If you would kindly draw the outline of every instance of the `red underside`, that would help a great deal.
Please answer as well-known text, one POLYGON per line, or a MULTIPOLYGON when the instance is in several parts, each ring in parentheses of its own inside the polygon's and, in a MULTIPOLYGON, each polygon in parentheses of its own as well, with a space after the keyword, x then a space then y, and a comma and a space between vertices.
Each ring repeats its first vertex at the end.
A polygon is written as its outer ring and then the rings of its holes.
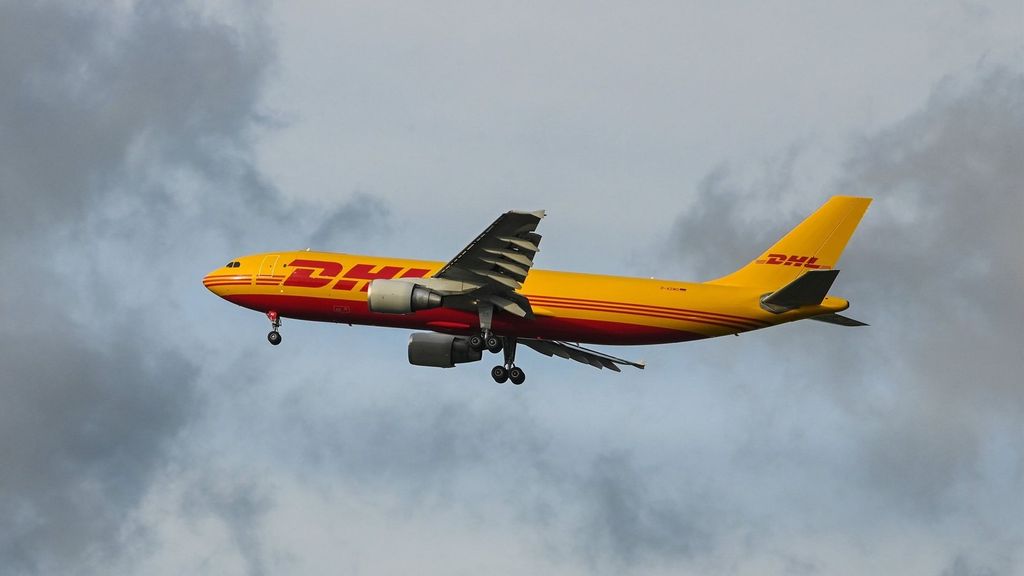
MULTIPOLYGON (((224 297, 237 305, 263 312, 275 310, 280 316, 305 320, 383 326, 427 330, 457 334, 470 334, 478 329, 479 324, 476 314, 459 310, 440 308, 403 315, 373 313, 368 310, 366 302, 339 300, 315 297, 273 294, 237 294, 224 297)), ((493 331, 501 335, 611 345, 634 345, 668 343, 700 339, 707 337, 698 333, 637 324, 580 319, 541 317, 530 320, 498 314, 492 324, 493 331)))

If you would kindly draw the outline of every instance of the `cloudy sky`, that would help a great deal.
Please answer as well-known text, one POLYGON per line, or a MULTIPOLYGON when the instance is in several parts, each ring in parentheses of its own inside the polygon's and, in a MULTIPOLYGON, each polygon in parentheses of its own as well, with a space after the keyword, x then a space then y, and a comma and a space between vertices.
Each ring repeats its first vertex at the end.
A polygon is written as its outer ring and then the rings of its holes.
POLYGON ((0 0, 0 259, 7 272, 0 280, 0 573, 9 574, 882 574, 985 576, 1024 574, 1024 360, 1020 339, 1024 313, 1024 5, 1020 1, 796 2, 167 2, 136 0, 73 2, 0 0), (805 322, 724 340, 608 351, 649 362, 648 370, 613 375, 523 352, 527 386, 495 385, 484 362, 443 371, 407 366, 403 331, 285 322, 283 346, 268 346, 266 318, 223 302, 202 288, 201 275, 240 254, 302 247, 447 260, 503 210, 547 209, 540 267, 701 280, 724 274, 746 261, 833 193, 869 195, 876 199, 849 247, 834 291, 854 302, 850 314, 873 325, 859 330, 805 322))

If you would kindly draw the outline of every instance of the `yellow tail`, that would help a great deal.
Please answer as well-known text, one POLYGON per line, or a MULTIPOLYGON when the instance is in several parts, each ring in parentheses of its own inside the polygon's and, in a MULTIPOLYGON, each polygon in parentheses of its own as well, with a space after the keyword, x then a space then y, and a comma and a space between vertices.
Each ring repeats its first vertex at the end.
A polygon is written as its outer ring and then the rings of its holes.
POLYGON ((859 197, 834 196, 751 263, 733 273, 709 282, 715 284, 746 286, 759 286, 768 289, 778 288, 794 280, 809 270, 835 268, 841 254, 861 219, 872 199, 859 197))

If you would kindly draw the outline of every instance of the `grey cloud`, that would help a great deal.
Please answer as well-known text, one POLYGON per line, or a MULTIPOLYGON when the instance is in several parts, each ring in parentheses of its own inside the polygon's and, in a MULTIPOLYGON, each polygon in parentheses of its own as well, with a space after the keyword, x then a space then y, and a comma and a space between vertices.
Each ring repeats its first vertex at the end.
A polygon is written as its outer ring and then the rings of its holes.
MULTIPOLYGON (((713 554, 728 525, 715 503, 704 498, 703 475, 690 478, 673 470, 671 489, 651 479, 664 480, 665 469, 649 475, 629 452, 589 446, 578 452, 523 404, 471 405, 441 393, 436 401, 427 400, 428 392, 418 392, 386 407, 355 398, 338 403, 312 382, 305 382, 283 401, 268 409, 275 453, 284 455, 284 468, 302 471, 317 487, 326 481, 356 495, 383 493, 400 501, 404 515, 433 509, 465 511, 494 523, 508 522, 508 508, 514 511, 512 530, 544 535, 548 542, 544 551, 553 558, 568 557, 598 573, 642 573, 645 568, 663 568, 681 560, 696 560, 713 554), (564 539, 563 528, 572 533, 564 539)), ((357 388, 354 382, 333 382, 329 386, 357 388)), ((273 548, 273 542, 262 541, 262 549, 273 548)))
POLYGON ((998 572, 987 567, 980 567, 972 565, 970 561, 959 555, 949 567, 942 571, 941 576, 997 576, 998 572))
POLYGON ((164 351, 152 351, 128 334, 114 341, 107 351, 88 341, 88 330, 76 329, 63 334, 58 320, 47 330, 28 330, 18 334, 5 333, 5 345, 0 351, 0 366, 4 366, 4 401, 0 409, 0 450, 5 464, 0 471, 0 556, 6 569, 16 573, 58 573, 85 564, 95 563, 100 567, 115 554, 116 535, 160 463, 163 452, 179 428, 198 412, 192 387, 196 377, 196 368, 181 356, 164 351))
POLYGON ((586 535, 580 542, 582 551, 597 566, 615 566, 613 571, 636 570, 651 562, 676 561, 682 558, 706 557, 714 551, 713 546, 723 527, 716 523, 717 515, 705 501, 704 508, 696 497, 684 505, 669 500, 659 491, 651 490, 627 454, 613 453, 600 456, 593 462, 591 473, 578 484, 584 488, 582 496, 591 500, 587 503, 585 521, 581 531, 586 535))
MULTIPOLYGON (((0 5, 0 92, 0 257, 19 260, 21 278, 0 277, 5 345, 0 351, 3 376, 0 562, 18 572, 102 572, 124 543, 118 533, 158 473, 182 482, 169 467, 199 467, 181 509, 167 512, 197 519, 218 516, 250 572, 269 571, 274 548, 259 528, 269 510, 287 500, 259 475, 264 462, 239 466, 238 479, 204 461, 200 449, 177 442, 184 433, 193 443, 210 431, 212 450, 270 459, 272 472, 302 478, 304 489, 342 484, 358 495, 380 490, 412 507, 451 506, 508 513, 550 541, 553 548, 606 571, 641 571, 708 558, 728 540, 756 553, 767 537, 738 530, 736 524, 813 524, 808 513, 768 501, 772 490, 758 492, 762 481, 817 504, 843 490, 847 512, 823 527, 840 537, 898 516, 920 533, 934 521, 950 526, 961 550, 950 550, 949 573, 1011 573, 1013 559, 989 554, 977 542, 999 525, 996 553, 1019 547, 1019 507, 1005 504, 1020 491, 1019 445, 987 448, 992 430, 1016 434, 1022 398, 1012 383, 1020 368, 1012 330, 1021 310, 1007 303, 1007 281, 1020 283, 1019 234, 1011 228, 1020 211, 1020 168, 1007 159, 1020 158, 1020 77, 992 72, 978 85, 942 88, 924 111, 859 145, 836 189, 880 197, 851 246, 838 288, 853 297, 856 314, 873 322, 868 353, 848 354, 825 342, 813 350, 860 371, 834 377, 835 365, 805 368, 835 390, 827 405, 862 425, 845 429, 847 453, 819 463, 804 451, 834 446, 772 436, 748 421, 741 432, 765 441, 748 452, 769 461, 752 466, 742 451, 726 470, 741 486, 659 448, 614 451, 598 440, 562 438, 559 428, 529 414, 529 401, 488 400, 475 388, 433 389, 418 398, 405 382, 372 383, 401 390, 375 402, 354 398, 368 389, 330 377, 330 387, 352 386, 330 403, 306 372, 268 379, 263 356, 237 345, 238 372, 198 364, 218 351, 207 340, 182 338, 193 320, 185 303, 208 253, 254 251, 307 242, 332 250, 351 232, 364 234, 390 222, 390 207, 365 194, 319 210, 287 202, 251 160, 251 141, 268 122, 259 100, 275 55, 257 8, 251 29, 229 26, 170 3, 141 2, 123 13, 51 3, 0 5), (208 412, 220 406, 239 429, 226 431, 208 412), (278 404, 271 387, 293 385, 297 395, 278 404), (243 421, 251 404, 263 404, 260 423, 243 421), (50 259, 79 264, 72 272, 51 270, 50 259), (999 200, 975 207, 963 190, 999 200), (875 354, 885 370, 857 364, 875 354), (949 275, 950 252, 966 261, 949 275), (649 460, 662 458, 668 470, 651 471, 649 460), (742 500, 754 491, 765 511, 742 500), (993 482, 992 475, 1006 472, 1016 479, 993 482), (809 487, 838 480, 834 491, 809 487), (863 389, 881 379, 872 398, 863 389), (963 346, 968 337, 988 345, 963 346)), ((802 156, 798 146, 769 164, 756 186, 747 186, 725 165, 700 184, 701 198, 680 220, 675 238, 702 259, 683 262, 701 277, 725 273, 721 263, 747 260, 802 215, 790 193, 802 156), (724 230, 734 230, 724 245, 706 246, 724 230), (786 215, 769 208, 786 200, 786 215)), ((829 571, 828 559, 774 540, 794 569, 829 571)), ((589 389, 585 414, 557 416, 571 420, 606 417, 589 389)), ((323 372, 372 361, 329 363, 331 344, 317 348, 323 372)))
POLYGON ((182 512, 185 517, 197 522, 212 517, 221 521, 230 534, 230 542, 238 551, 245 564, 245 573, 256 576, 274 572, 268 568, 267 549, 259 539, 260 522, 271 505, 269 498, 258 482, 240 479, 229 483, 217 477, 222 471, 214 467, 205 471, 190 486, 186 494, 182 512))
MULTIPOLYGON (((183 8, 156 2, 141 2, 129 10, 43 2, 38 4, 6 3, 1 7, 4 45, 0 66, 8 80, 0 89, 0 104, 5 202, 19 210, 4 210, 11 226, 28 223, 49 228, 74 220, 93 203, 114 191, 139 163, 153 167, 153 161, 183 165, 215 175, 227 173, 239 163, 232 160, 232 150, 244 145, 260 115, 255 109, 269 59, 268 46, 245 40, 238 31, 204 20, 183 8)), ((250 188, 250 195, 266 186, 250 188)))
MULTIPOLYGON (((0 175, 0 255, 5 263, 17 263, 19 275, 0 278, 0 298, 6 322, 0 327, 3 404, 0 408, 0 451, 5 456, 0 481, 0 563, 13 573, 103 573, 125 544, 121 532, 154 476, 165 466, 169 448, 178 434, 203 412, 199 408, 199 366, 179 345, 161 338, 162 324, 154 320, 177 302, 175 277, 153 274, 151 262, 177 262, 190 257, 189 239, 204 222, 223 222, 229 236, 241 206, 257 222, 283 210, 280 197, 246 159, 249 140, 261 120, 257 104, 273 52, 261 29, 238 30, 174 4, 144 1, 124 8, 51 2, 0 4, 0 175), (187 206, 165 179, 184 173, 199 190, 187 206), (147 303, 132 303, 134 295, 155 285, 147 303)), ((233 235, 252 234, 239 222, 233 235)))
POLYGON ((777 239, 800 218, 797 214, 790 223, 779 217, 778 206, 787 193, 793 190, 795 179, 794 174, 803 150, 802 146, 792 145, 780 157, 771 160, 762 166, 755 184, 750 185, 736 178, 728 164, 722 164, 703 177, 697 184, 697 196, 691 209, 677 217, 667 242, 667 254, 684 272, 688 278, 706 280, 724 275, 756 256, 760 249, 777 239), (733 228, 725 227, 724 223, 732 224, 733 228), (673 247, 686 247, 679 251, 673 247))
MULTIPOLYGON (((1021 258, 1024 166, 1024 77, 1014 70, 982 68, 975 77, 947 81, 937 87, 924 109, 887 129, 857 142, 835 185, 835 192, 876 197, 840 266, 849 271, 840 276, 834 291, 853 300, 850 314, 874 325, 857 333, 834 332, 827 342, 813 342, 819 358, 851 358, 838 371, 825 364, 804 371, 805 377, 826 376, 832 403, 859 425, 849 431, 860 436, 850 456, 850 473, 862 504, 880 521, 888 516, 914 520, 923 530, 930 523, 953 523, 967 553, 987 546, 989 537, 976 533, 976 525, 999 525, 1023 511, 1016 495, 1022 489, 1018 463, 1024 458, 1019 445, 991 461, 1003 434, 1015 430, 1024 409, 1019 333, 1024 311, 1018 295, 1024 284, 1024 262, 1021 258), (1018 470, 1011 482, 992 470, 1008 471, 1018 470)), ((702 181, 694 209, 680 217, 672 234, 687 251, 676 255, 682 266, 712 276, 729 271, 705 257, 707 252, 736 263, 747 261, 796 222, 799 216, 752 217, 747 209, 772 182, 746 182, 722 168, 702 181), (721 238, 723 229, 737 236, 723 245, 701 246, 703 238, 721 238)), ((999 534, 1004 546, 1020 546, 1024 535, 1016 528, 999 534)), ((1004 547, 997 551, 996 574, 1013 572, 1004 547)), ((828 195, 800 193, 808 213, 828 195)), ((966 571, 961 562, 951 573, 966 571)))
POLYGON ((343 239, 355 235, 376 235, 387 231, 382 226, 390 216, 390 210, 384 202, 373 196, 363 193, 357 193, 350 199, 325 214, 320 223, 309 239, 309 245, 319 250, 338 251, 343 239))
MULTIPOLYGON (((860 274, 848 285, 865 296, 860 300, 880 318, 899 319, 899 324, 881 327, 891 339, 892 364, 902 365, 892 383, 900 388, 889 419, 874 432, 865 455, 870 476, 898 507, 911 504, 916 511, 944 510, 953 489, 973 480, 983 450, 1003 423, 1016 422, 1024 411, 1024 392, 1018 377, 1024 367, 1019 352, 1019 333, 1024 310, 1017 296, 1024 285, 1024 262, 1018 253, 1024 237, 1019 224, 1024 211, 1024 163, 1024 76, 1001 70, 985 73, 973 86, 940 86, 925 111, 860 146, 840 187, 878 196, 880 205, 875 222, 865 226, 865 238, 850 265, 871 275, 860 274), (871 289, 872 278, 881 289, 871 289)), ((977 505, 990 508, 1002 494, 979 492, 977 505)))

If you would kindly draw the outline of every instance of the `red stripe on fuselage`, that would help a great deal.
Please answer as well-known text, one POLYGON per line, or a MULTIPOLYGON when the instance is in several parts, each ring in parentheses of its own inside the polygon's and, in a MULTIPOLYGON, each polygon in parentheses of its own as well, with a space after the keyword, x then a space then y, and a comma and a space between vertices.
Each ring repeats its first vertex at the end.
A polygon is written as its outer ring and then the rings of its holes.
POLYGON ((556 308, 603 312, 646 317, 680 320, 702 324, 725 327, 735 330, 751 330, 759 327, 737 323, 691 315, 660 313, 628 310, 611 307, 580 304, 546 304, 542 302, 537 302, 538 305, 556 308))
MULTIPOLYGON (((472 327, 480 325, 476 313, 448 308, 437 308, 404 315, 371 313, 365 300, 350 300, 278 294, 231 294, 223 297, 240 306, 263 312, 273 310, 283 317, 315 321, 324 321, 441 331, 436 327, 464 325, 472 327)), ((656 344, 702 339, 709 336, 700 333, 632 323, 569 318, 537 317, 531 320, 503 314, 495 316, 492 327, 497 334, 516 337, 537 338, 596 344, 623 345, 656 344)), ((444 330, 457 334, 469 334, 470 330, 444 330)))
POLYGON ((536 302, 541 305, 555 306, 556 302, 578 305, 591 305, 633 309, 639 311, 648 311, 662 313, 683 313, 702 316, 709 318, 733 322, 748 323, 757 326, 766 327, 772 325, 768 322, 750 317, 701 310, 650 305, 576 298, 538 295, 526 295, 531 302, 536 302))

